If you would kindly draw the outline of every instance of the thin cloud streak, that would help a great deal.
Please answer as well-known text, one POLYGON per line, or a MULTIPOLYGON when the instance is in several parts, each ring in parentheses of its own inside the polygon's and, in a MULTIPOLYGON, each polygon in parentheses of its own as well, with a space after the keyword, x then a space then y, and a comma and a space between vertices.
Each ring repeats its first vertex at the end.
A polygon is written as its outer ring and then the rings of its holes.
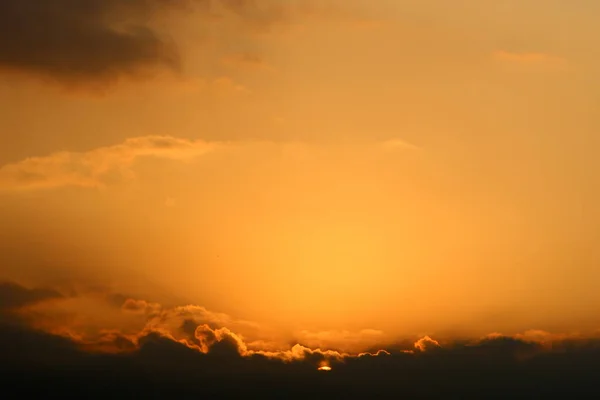
POLYGON ((147 136, 127 139, 121 144, 99 148, 85 152, 59 152, 43 157, 31 157, 16 163, 10 164, 0 167, 0 190, 14 190, 43 189, 72 186, 95 188, 105 186, 107 182, 116 177, 120 179, 133 177, 133 172, 130 167, 138 159, 144 157, 154 157, 173 160, 188 161, 214 150, 219 147, 220 143, 210 143, 200 140, 191 140, 166 136, 147 136))
MULTIPOLYGON (((113 183, 135 178, 134 166, 137 160, 150 157, 183 162, 189 162, 208 153, 235 147, 246 148, 251 152, 253 145, 263 144, 281 146, 293 146, 298 143, 278 143, 259 141, 220 142, 188 139, 171 136, 150 135, 130 138, 119 144, 102 147, 83 152, 60 151, 46 156, 32 157, 13 163, 0 166, 0 191, 15 191, 49 189, 65 187, 104 188, 113 183)), ((399 139, 392 139, 374 146, 388 150, 399 149, 414 150, 419 148, 399 139)), ((232 86, 231 80, 222 80, 223 85, 232 86)))
POLYGON ((569 65, 568 61, 564 58, 552 54, 532 52, 513 52, 502 50, 497 50, 492 53, 492 58, 496 61, 510 64, 523 66, 553 68, 561 70, 566 69, 569 65))

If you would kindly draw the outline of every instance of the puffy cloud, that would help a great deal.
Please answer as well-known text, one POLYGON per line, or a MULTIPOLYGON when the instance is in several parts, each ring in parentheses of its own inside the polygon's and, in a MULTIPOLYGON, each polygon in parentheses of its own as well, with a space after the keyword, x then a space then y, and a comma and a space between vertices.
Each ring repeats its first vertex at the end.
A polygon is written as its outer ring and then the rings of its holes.
POLYGON ((205 324, 215 327, 227 326, 248 332, 256 331, 259 327, 255 322, 235 319, 227 314, 209 311, 205 307, 194 305, 187 305, 164 309, 158 315, 154 315, 148 322, 147 329, 159 331, 180 329, 186 322, 198 325, 205 324))
POLYGON ((440 348, 441 347, 438 341, 435 340, 428 336, 424 336, 424 337, 418 340, 414 343, 414 348, 422 352, 425 352, 440 348))
POLYGON ((146 136, 127 139, 121 144, 94 149, 86 152, 59 152, 46 156, 28 158, 18 162, 0 167, 0 190, 16 190, 60 187, 64 186, 101 187, 111 180, 116 178, 120 179, 133 176, 133 172, 130 168, 137 159, 143 157, 155 157, 174 160, 187 161, 211 151, 218 147, 219 143, 210 143, 200 140, 192 140, 167 136, 146 136))
POLYGON ((351 356, 350 354, 333 350, 312 349, 299 344, 295 344, 289 350, 277 351, 252 351, 248 353, 249 355, 256 354, 270 358, 282 360, 286 362, 290 362, 302 360, 311 360, 313 365, 326 359, 331 360, 336 360, 340 361, 347 357, 351 356))
MULTIPOLYGON (((116 353, 131 351, 139 347, 142 338, 152 335, 158 335, 205 354, 223 351, 233 351, 240 356, 247 357, 257 356, 289 362, 304 360, 344 359, 350 353, 309 347, 299 344, 289 347, 283 342, 276 343, 268 336, 269 331, 254 322, 236 319, 224 313, 213 312, 201 306, 191 305, 172 307, 164 307, 157 303, 116 294, 79 293, 76 297, 58 298, 59 302, 24 310, 22 314, 30 325, 49 333, 67 338, 87 351, 116 353)), ((4 285, 4 304, 21 305, 31 304, 58 296, 57 292, 49 290, 28 289, 15 284, 4 285)), ((380 331, 364 330, 359 335, 343 332, 337 336, 342 341, 348 339, 380 335, 380 331)), ((333 344, 333 331, 311 335, 326 338, 333 344)))
POLYGON ((137 343, 137 338, 124 334, 118 330, 100 330, 98 337, 93 340, 86 340, 80 337, 75 336, 71 338, 79 345, 81 349, 89 352, 108 353, 125 353, 134 351, 138 349, 137 343))
MULTIPOLYGON (((93 337, 69 328, 55 335, 23 325, 0 322, 0 352, 3 356, 0 370, 13 384, 26 376, 28 386, 43 382, 51 383, 38 386, 55 391, 63 378, 69 382, 69 393, 73 393, 74 385, 105 387, 112 381, 119 390, 131 390, 137 393, 168 393, 171 397, 180 390, 188 396, 192 393, 207 396, 233 394, 229 389, 238 386, 246 395, 262 393, 267 386, 276 393, 293 391, 303 397, 309 397, 326 390, 349 397, 403 395, 407 397, 436 397, 455 394, 459 397, 485 397, 486 393, 521 393, 537 397, 566 388, 562 393, 574 396, 578 389, 587 394, 598 389, 595 373, 600 362, 600 338, 556 334, 533 330, 511 336, 492 334, 475 341, 447 341, 441 349, 437 340, 427 336, 417 341, 411 354, 390 350, 352 354, 331 350, 316 349, 297 344, 285 350, 272 351, 249 348, 243 336, 223 324, 236 323, 234 318, 196 306, 161 308, 159 312, 144 314, 148 322, 144 329, 131 333, 116 329, 100 329, 93 337), (332 374, 321 378, 317 369, 323 365, 331 366, 332 374), (112 377, 102 375, 103 371, 118 372, 112 377), (148 376, 152 376, 153 390, 148 389, 148 376), (539 345, 552 340, 554 347, 539 345), (197 323, 193 320, 203 319, 211 323, 197 323), (114 381, 116 375, 122 378, 118 383, 114 381), (75 378, 72 371, 79 371, 75 378)), ((44 302, 56 296, 50 291, 41 292, 13 284, 0 286, 4 289, 4 304, 14 304, 16 308, 38 301, 44 302)), ((114 295, 110 309, 131 317, 156 308, 154 303, 114 295), (117 298, 125 299, 120 307, 115 307, 117 298)), ((328 332, 312 336, 330 338, 334 333, 328 332)), ((352 337, 347 331, 340 336, 352 337)), ((378 335, 368 330, 362 333, 378 335)))
MULTIPOLYGON (((311 347, 296 344, 287 349, 282 349, 282 344, 276 345, 260 339, 260 327, 255 323, 248 321, 236 320, 225 314, 210 312, 203 307, 190 305, 166 310, 150 319, 144 330, 139 334, 143 336, 152 333, 157 333, 206 354, 214 352, 215 348, 220 349, 234 349, 236 354, 245 357, 259 356, 287 362, 292 362, 302 360, 310 360, 314 363, 324 360, 335 360, 340 361, 348 357, 354 357, 359 355, 341 351, 311 347), (256 339, 251 341, 251 345, 247 344, 248 337, 256 339), (247 334, 239 334, 240 331, 247 334)), ((360 353, 360 356, 370 355, 375 357, 389 353, 384 350, 371 353, 360 353)), ((379 336, 382 332, 374 330, 364 330, 361 335, 370 335, 379 336)), ((332 341, 334 332, 321 332, 320 336, 326 336, 332 341)), ((336 347, 340 347, 339 343, 330 342, 336 347)), ((344 341, 343 336, 338 336, 339 340, 344 341)), ((353 335, 346 332, 346 338, 353 335)))
POLYGON ((373 353, 369 352, 365 352, 361 353, 358 354, 358 357, 376 357, 384 355, 390 355, 392 354, 388 351, 383 349, 380 349, 373 353))
POLYGON ((96 395, 127 391, 155 396, 233 396, 240 395, 268 397, 284 393, 293 393, 300 397, 330 396, 337 394, 345 398, 382 397, 436 398, 441 397, 481 398, 493 395, 503 397, 518 394, 528 397, 537 397, 553 394, 575 396, 600 392, 595 373, 600 357, 597 347, 571 347, 564 351, 544 353, 537 357, 522 359, 504 357, 514 345, 501 338, 488 338, 468 346, 455 343, 442 352, 432 353, 425 357, 420 354, 395 354, 382 351, 377 355, 355 357, 305 348, 298 345, 289 350, 289 359, 246 353, 238 336, 226 329, 214 329, 204 325, 196 329, 197 337, 208 346, 205 352, 153 331, 139 337, 135 348, 120 334, 106 331, 102 345, 93 348, 74 343, 71 339, 20 328, 0 326, 0 350, 4 356, 0 368, 12 387, 27 382, 26 388, 38 387, 58 393, 83 393, 90 397, 89 387, 93 387, 96 395), (323 365, 331 366, 333 374, 321 377, 316 369, 323 365), (483 352, 492 345, 499 351, 483 352), (103 353, 90 355, 89 350, 103 353), (63 381, 69 385, 60 386, 63 381))
POLYGON ((241 337, 225 327, 216 329, 212 329, 207 325, 199 325, 195 331, 195 337, 200 345, 201 351, 205 353, 215 353, 232 352, 236 355, 241 356, 246 356, 254 354, 254 352, 249 351, 244 341, 241 337))
POLYGON ((157 303, 150 303, 144 300, 129 299, 125 300, 121 307, 123 311, 138 314, 153 315, 157 313, 161 310, 161 305, 157 303))

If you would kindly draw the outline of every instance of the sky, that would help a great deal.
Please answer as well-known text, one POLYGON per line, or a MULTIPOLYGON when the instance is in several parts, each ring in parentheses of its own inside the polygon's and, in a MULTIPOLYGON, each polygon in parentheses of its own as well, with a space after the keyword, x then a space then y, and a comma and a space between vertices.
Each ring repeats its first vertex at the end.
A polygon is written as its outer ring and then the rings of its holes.
POLYGON ((599 331, 600 230, 599 115, 600 89, 599 2, 587 0, 457 0, 191 0, 187 1, 9 0, 0 3, 0 280, 7 321, 68 340, 87 351, 127 352, 131 348, 105 344, 108 331, 138 348, 140 338, 152 332, 203 354, 224 337, 243 344, 240 354, 291 360, 294 343, 306 350, 355 354, 407 344, 412 353, 424 337, 440 346, 449 341, 503 335, 511 340, 596 337, 599 331))

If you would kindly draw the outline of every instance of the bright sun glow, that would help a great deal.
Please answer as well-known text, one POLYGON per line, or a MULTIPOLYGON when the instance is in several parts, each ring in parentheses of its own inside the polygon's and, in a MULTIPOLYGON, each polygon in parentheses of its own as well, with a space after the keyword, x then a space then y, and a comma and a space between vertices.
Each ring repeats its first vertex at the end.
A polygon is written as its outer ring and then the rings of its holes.
POLYGON ((327 365, 323 365, 318 368, 319 371, 331 371, 332 369, 331 367, 327 365))

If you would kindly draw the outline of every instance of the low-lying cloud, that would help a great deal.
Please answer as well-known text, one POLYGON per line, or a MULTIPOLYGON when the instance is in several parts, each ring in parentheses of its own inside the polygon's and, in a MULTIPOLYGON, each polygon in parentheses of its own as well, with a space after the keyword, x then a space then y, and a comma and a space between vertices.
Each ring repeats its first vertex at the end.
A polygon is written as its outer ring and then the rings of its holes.
MULTIPOLYGON (((138 393, 179 393, 204 395, 233 394, 231 386, 241 387, 247 395, 264 393, 266 385, 273 391, 294 389, 294 393, 344 393, 345 397, 403 395, 425 397, 453 394, 481 396, 515 393, 538 395, 558 392, 571 395, 598 390, 593 373, 600 364, 600 339, 592 337, 562 336, 539 331, 530 331, 520 335, 491 334, 479 339, 453 341, 441 343, 427 336, 415 341, 412 351, 392 348, 354 354, 296 344, 284 351, 250 350, 245 337, 224 324, 261 328, 247 321, 238 321, 224 314, 214 313, 197 306, 165 308, 156 303, 128 298, 118 307, 113 296, 110 301, 115 312, 144 314, 146 323, 138 332, 125 332, 118 329, 102 329, 92 338, 83 333, 59 334, 33 328, 26 319, 0 323, 0 349, 4 357, 0 367, 5 374, 26 374, 28 381, 52 379, 46 389, 63 390, 61 371, 79 371, 77 376, 69 375, 69 391, 77 390, 78 385, 116 385, 114 390, 134 390, 138 393), (105 375, 105 371, 117 371, 124 381, 117 381, 105 375), (146 374, 152 375, 152 390, 146 374), (329 367, 328 372, 323 372, 323 366, 329 367)), ((27 314, 29 309, 19 309, 23 305, 55 300, 61 296, 52 291, 40 291, 11 283, 0 286, 0 297, 14 305, 8 308, 27 314)), ((321 338, 346 337, 352 340, 364 336, 380 336, 378 331, 365 330, 356 334, 345 332, 304 333, 306 337, 321 338)), ((12 385, 21 382, 15 375, 12 385)))
POLYGON ((374 329, 365 329, 358 331, 338 330, 316 331, 302 330, 296 336, 299 342, 303 343, 310 347, 327 348, 331 348, 347 352, 375 347, 385 341, 386 337, 383 331, 374 329))

